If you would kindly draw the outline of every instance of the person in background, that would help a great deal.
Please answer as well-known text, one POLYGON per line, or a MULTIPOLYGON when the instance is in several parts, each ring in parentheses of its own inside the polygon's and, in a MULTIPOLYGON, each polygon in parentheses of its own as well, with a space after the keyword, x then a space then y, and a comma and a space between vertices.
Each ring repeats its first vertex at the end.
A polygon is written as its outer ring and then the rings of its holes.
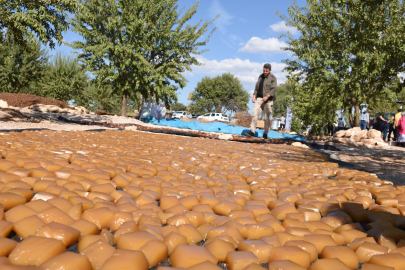
POLYGON ((337 132, 338 128, 339 119, 338 114, 335 114, 335 120, 333 124, 333 132, 332 136, 337 132))
POLYGON ((394 129, 395 115, 394 113, 390 113, 388 116, 389 120, 390 120, 389 124, 388 141, 392 140, 391 139, 391 134, 393 133, 394 136, 393 141, 396 141, 396 135, 394 129))
POLYGON ((373 126, 373 129, 379 130, 380 131, 381 129, 382 121, 380 117, 380 114, 377 115, 379 116, 376 116, 373 126))
POLYGON ((401 117, 398 122, 397 128, 398 136, 398 142, 405 142, 405 112, 401 112, 401 117))
MULTIPOLYGON (((370 116, 368 112, 368 105, 363 103, 361 105, 360 103, 359 114, 360 126, 361 130, 365 130, 369 128, 370 120, 370 116)), ((356 114, 356 110, 354 106, 353 105, 352 111, 352 115, 355 116, 356 114)), ((352 128, 350 124, 349 123, 349 127, 352 128)))
POLYGON ((338 127, 338 119, 339 119, 337 114, 336 113, 334 122, 328 125, 328 130, 327 135, 329 136, 333 136, 336 131, 338 127))
POLYGON ((280 131, 283 132, 285 131, 286 119, 282 113, 280 120, 280 131))
POLYGON ((373 129, 374 128, 374 124, 375 120, 373 117, 370 117, 369 125, 368 130, 373 129))
POLYGON ((380 121, 380 131, 382 132, 383 136, 383 140, 386 141, 389 128, 389 122, 390 124, 389 115, 388 113, 380 113, 379 117, 380 121))
POLYGON ((365 129, 369 128, 369 117, 368 108, 366 104, 360 104, 360 126, 361 130, 367 130, 365 129))
POLYGON ((402 114, 401 116, 403 109, 402 111, 402 106, 398 109, 398 113, 396 114, 395 115, 394 124, 393 129, 394 127, 394 137, 398 139, 399 136, 398 131, 398 127, 397 129, 398 123, 399 121, 402 116, 402 114))
POLYGON ((333 136, 333 128, 334 128, 333 124, 328 124, 327 129, 328 129, 326 135, 329 136, 333 136))
POLYGON ((344 123, 343 118, 339 118, 338 125, 338 131, 346 129, 345 128, 345 121, 344 123))

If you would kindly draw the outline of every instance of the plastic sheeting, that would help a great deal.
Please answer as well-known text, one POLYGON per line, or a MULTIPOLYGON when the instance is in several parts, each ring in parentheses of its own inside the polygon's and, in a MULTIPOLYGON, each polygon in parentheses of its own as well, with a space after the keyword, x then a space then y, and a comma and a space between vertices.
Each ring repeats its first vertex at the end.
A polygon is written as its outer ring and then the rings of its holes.
MULTIPOLYGON (((178 119, 166 119, 158 120, 153 117, 146 117, 141 119, 143 121, 147 123, 163 126, 173 127, 177 128, 195 130, 209 132, 213 132, 229 134, 240 135, 245 135, 245 133, 250 132, 248 128, 232 125, 220 122, 208 123, 203 123, 196 121, 182 121, 178 119)), ((296 140, 305 141, 306 139, 303 135, 296 135, 285 133, 286 132, 281 133, 269 130, 268 135, 268 139, 277 139, 296 140)), ((263 137, 263 130, 256 130, 255 137, 263 137)))

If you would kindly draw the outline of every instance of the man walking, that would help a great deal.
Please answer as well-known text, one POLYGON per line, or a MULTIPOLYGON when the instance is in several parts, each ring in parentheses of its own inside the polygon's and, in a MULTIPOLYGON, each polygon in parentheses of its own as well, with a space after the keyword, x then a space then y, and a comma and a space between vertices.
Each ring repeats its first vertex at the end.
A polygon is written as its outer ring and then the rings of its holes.
POLYGON ((263 73, 259 77, 254 90, 252 101, 255 105, 253 111, 253 118, 251 123, 251 127, 249 132, 244 135, 248 137, 253 137, 257 126, 257 122, 258 118, 262 111, 264 112, 264 131, 263 138, 267 140, 268 131, 270 127, 270 121, 269 117, 272 112, 273 103, 276 98, 276 94, 277 80, 275 76, 271 72, 271 65, 267 62, 263 67, 263 73))

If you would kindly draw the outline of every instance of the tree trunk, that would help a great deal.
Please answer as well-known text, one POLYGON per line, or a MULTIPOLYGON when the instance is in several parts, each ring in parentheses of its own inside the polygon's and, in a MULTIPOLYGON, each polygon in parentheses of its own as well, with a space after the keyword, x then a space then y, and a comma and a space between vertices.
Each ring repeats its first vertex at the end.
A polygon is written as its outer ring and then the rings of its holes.
POLYGON ((122 97, 121 111, 121 115, 125 117, 127 116, 126 112, 127 104, 127 98, 128 94, 127 90, 125 90, 122 97))
POLYGON ((355 111, 353 115, 349 114, 349 122, 352 127, 359 127, 359 107, 360 109, 359 105, 354 105, 355 111))
POLYGON ((359 125, 360 121, 360 111, 359 113, 360 108, 359 104, 356 104, 355 107, 354 123, 353 127, 357 127, 361 126, 359 125))
POLYGON ((355 111, 353 115, 350 113, 349 114, 349 122, 352 127, 359 127, 360 119, 360 114, 359 109, 360 111, 360 106, 357 104, 352 107, 353 108, 354 106, 355 110, 355 111))

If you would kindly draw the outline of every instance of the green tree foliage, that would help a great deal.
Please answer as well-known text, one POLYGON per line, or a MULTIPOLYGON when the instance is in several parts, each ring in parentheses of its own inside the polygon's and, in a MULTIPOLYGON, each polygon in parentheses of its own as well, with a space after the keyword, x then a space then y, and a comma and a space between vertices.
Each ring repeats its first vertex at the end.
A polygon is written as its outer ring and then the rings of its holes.
POLYGON ((297 117, 293 116, 291 123, 291 131, 293 131, 299 134, 301 133, 302 127, 303 126, 301 120, 300 121, 297 117))
POLYGON ((249 101, 249 94, 243 87, 238 78, 228 72, 214 78, 204 77, 201 82, 198 83, 196 88, 192 93, 191 100, 190 111, 197 113, 216 112, 225 114, 228 112, 245 111, 248 109, 247 105, 249 101))
MULTIPOLYGON (((370 117, 374 117, 376 116, 381 112, 392 112, 396 113, 398 109, 401 106, 396 102, 401 100, 403 101, 402 97, 404 97, 405 93, 405 88, 399 92, 397 93, 388 87, 388 89, 385 89, 386 95, 382 96, 378 99, 369 104, 369 109, 370 117)), ((353 126, 353 118, 352 120, 350 116, 351 123, 353 126)))
POLYGON ((404 87, 401 91, 401 92, 398 93, 396 99, 396 101, 403 102, 405 102, 405 89, 404 87))
POLYGON ((64 55, 59 51, 47 65, 46 75, 40 84, 40 95, 50 98, 66 102, 73 100, 80 100, 83 92, 87 86, 88 79, 84 68, 79 64, 78 59, 72 56, 64 55))
POLYGON ((0 27, 3 31, 0 35, 0 40, 3 40, 12 37, 14 38, 15 42, 23 46, 30 46, 38 38, 40 42, 47 44, 53 49, 55 45, 55 40, 61 43, 63 38, 62 33, 67 29, 69 24, 67 20, 67 12, 72 13, 76 11, 78 0, 40 0, 36 1, 28 0, 0 0, 0 27), (27 43, 27 36, 29 41, 27 43))
POLYGON ((0 47, 0 92, 15 93, 29 93, 34 94, 38 90, 37 85, 46 73, 46 64, 48 60, 48 56, 45 50, 41 48, 39 42, 35 41, 28 41, 24 47, 18 43, 12 38, 9 38, 0 47))
POLYGON ((280 84, 277 88, 277 98, 274 102, 273 107, 273 114, 279 117, 283 114, 285 117, 287 114, 287 108, 290 103, 292 96, 292 88, 291 84, 287 82, 288 83, 282 84, 280 84))
POLYGON ((81 58, 86 64, 88 68, 96 77, 98 84, 106 84, 111 85, 112 93, 122 96, 121 115, 126 115, 127 97, 139 92, 145 98, 153 97, 158 101, 163 100, 167 105, 177 98, 175 92, 179 87, 183 88, 187 81, 183 74, 187 70, 191 70, 190 66, 199 64, 194 56, 201 53, 200 47, 206 45, 212 33, 204 40, 199 40, 206 32, 211 22, 199 23, 193 26, 187 23, 197 11, 198 2, 182 15, 182 10, 178 10, 177 0, 80 0, 81 11, 76 13, 72 23, 74 30, 84 38, 84 42, 78 41, 71 44, 73 48, 82 50, 81 58))
MULTIPOLYGON (((404 87, 400 92, 397 92, 397 86, 401 79, 397 78, 387 87, 383 91, 384 94, 371 101, 368 105, 368 110, 370 117, 374 117, 378 116, 382 112, 386 113, 393 112, 397 112, 400 105, 397 101, 401 101, 405 93, 404 87)), ((351 113, 351 108, 346 108, 345 113, 346 113, 345 118, 346 123, 352 125, 350 126, 355 126, 355 119, 351 113)))
POLYGON ((107 86, 99 85, 94 81, 90 81, 80 96, 80 98, 75 99, 74 103, 78 106, 82 106, 92 111, 103 111, 109 113, 115 114, 119 112, 120 106, 120 96, 113 94, 111 87, 107 86))
MULTIPOLYGON (((295 1, 288 9, 289 17, 278 15, 286 20, 287 25, 296 27, 301 35, 297 39, 288 33, 289 45, 286 49, 293 52, 293 57, 285 61, 292 85, 294 100, 293 110, 295 115, 304 121, 305 125, 314 125, 320 129, 328 122, 333 122, 334 110, 344 108, 348 109, 354 107, 358 109, 361 103, 371 104, 389 94, 389 91, 398 92, 403 88, 404 82, 397 79, 398 74, 405 71, 405 51, 399 49, 405 45, 405 22, 404 18, 405 2, 397 0, 307 0, 307 6, 300 8, 295 1)), ((358 114, 356 113, 354 123, 358 126, 358 114)))
POLYGON ((177 102, 171 105, 170 106, 171 111, 187 111, 187 106, 181 103, 177 102))
MULTIPOLYGON (((76 106, 82 106, 93 112, 101 111, 113 114, 119 115, 121 112, 121 96, 114 93, 110 85, 103 85, 97 84, 96 80, 90 80, 84 90, 79 96, 79 97, 74 99, 73 104, 76 106)), ((135 110, 139 110, 140 105, 139 102, 140 98, 138 95, 128 97, 126 107, 128 115, 133 115, 135 110)))

